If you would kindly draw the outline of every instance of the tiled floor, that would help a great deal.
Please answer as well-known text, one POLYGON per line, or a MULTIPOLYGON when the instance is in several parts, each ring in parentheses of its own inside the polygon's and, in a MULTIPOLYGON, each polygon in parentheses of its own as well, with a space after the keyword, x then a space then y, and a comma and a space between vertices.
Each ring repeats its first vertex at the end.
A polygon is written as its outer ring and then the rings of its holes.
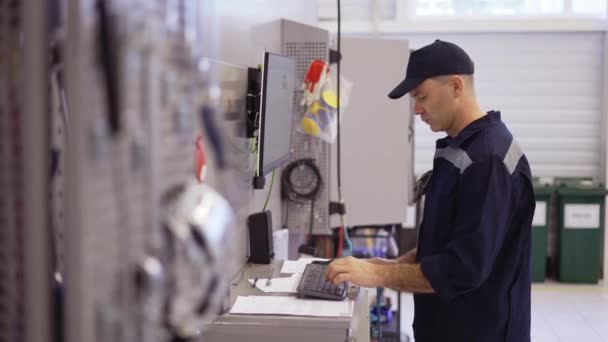
MULTIPOLYGON (((608 342, 608 281, 597 285, 568 285, 550 282, 543 284, 534 284, 532 288, 532 342, 568 342, 572 341, 589 342, 608 342)), ((410 338, 413 342, 413 334, 411 326, 413 318, 413 303, 412 296, 408 294, 402 294, 402 329, 410 338)))

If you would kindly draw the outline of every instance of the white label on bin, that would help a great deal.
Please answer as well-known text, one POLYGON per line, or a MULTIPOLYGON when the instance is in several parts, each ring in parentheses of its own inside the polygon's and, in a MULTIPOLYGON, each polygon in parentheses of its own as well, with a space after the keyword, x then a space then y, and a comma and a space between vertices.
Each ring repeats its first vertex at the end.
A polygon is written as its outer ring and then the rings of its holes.
POLYGON ((547 203, 546 201, 536 201, 536 206, 533 218, 532 225, 534 227, 542 226, 542 227, 546 226, 547 222, 546 223, 547 203))
POLYGON ((599 229, 600 225, 600 204, 564 204, 564 228, 569 229, 599 229))

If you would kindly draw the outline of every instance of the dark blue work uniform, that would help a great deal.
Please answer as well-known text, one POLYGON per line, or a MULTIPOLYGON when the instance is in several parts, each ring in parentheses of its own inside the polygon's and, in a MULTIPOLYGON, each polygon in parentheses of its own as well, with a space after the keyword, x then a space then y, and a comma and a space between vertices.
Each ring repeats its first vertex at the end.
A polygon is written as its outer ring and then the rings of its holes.
POLYGON ((416 342, 530 342, 530 305, 531 277, 530 272, 531 226, 535 205, 529 165, 521 149, 500 118, 500 112, 493 111, 470 124, 455 137, 447 137, 437 141, 433 172, 427 188, 423 221, 420 228, 417 259, 436 294, 414 294, 415 306, 414 330, 416 342))

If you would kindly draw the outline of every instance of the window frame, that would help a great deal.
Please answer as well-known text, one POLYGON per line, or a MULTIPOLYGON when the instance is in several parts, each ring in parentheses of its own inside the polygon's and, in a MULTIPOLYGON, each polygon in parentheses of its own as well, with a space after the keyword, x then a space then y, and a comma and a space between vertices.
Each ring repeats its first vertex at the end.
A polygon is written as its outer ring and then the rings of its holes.
MULTIPOLYGON (((572 8, 572 0, 565 0, 564 9, 570 13, 539 15, 501 15, 491 16, 487 15, 454 17, 450 16, 416 16, 411 14, 415 12, 414 1, 410 0, 394 0, 396 9, 395 17, 391 19, 381 19, 371 15, 368 20, 342 20, 342 31, 349 33, 434 33, 451 32, 455 33, 478 32, 575 32, 608 31, 608 0, 607 1, 607 12, 605 16, 571 13, 572 8)), ((336 30, 336 20, 327 18, 318 20, 319 26, 332 32, 336 30)), ((379 12, 372 7, 375 0, 370 0, 370 13, 379 12)), ((320 2, 329 0, 318 0, 318 8, 321 8, 320 2)))

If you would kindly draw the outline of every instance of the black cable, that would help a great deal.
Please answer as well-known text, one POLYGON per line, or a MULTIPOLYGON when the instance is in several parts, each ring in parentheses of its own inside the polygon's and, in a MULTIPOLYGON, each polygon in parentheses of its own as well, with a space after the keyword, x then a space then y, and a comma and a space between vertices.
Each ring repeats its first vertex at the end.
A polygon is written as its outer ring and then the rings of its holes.
POLYGON ((314 162, 314 160, 309 158, 297 160, 289 164, 283 171, 281 177, 282 191, 283 197, 293 202, 302 203, 306 203, 314 201, 319 195, 324 185, 320 170, 314 162), (301 168, 304 167, 313 172, 314 178, 311 182, 317 181, 314 188, 306 192, 299 190, 292 182, 291 177, 296 168, 301 168))
POLYGON ((288 203, 286 202, 284 202, 284 207, 283 209, 285 213, 284 217, 283 226, 281 227, 285 228, 288 228, 289 220, 288 222, 289 216, 289 210, 288 203))
POLYGON ((313 237, 314 216, 314 208, 315 202, 314 198, 311 202, 310 216, 309 229, 309 245, 313 246, 313 240, 312 235, 313 237))
POLYGON ((236 276, 234 277, 233 278, 231 284, 234 286, 238 285, 239 282, 244 278, 244 274, 246 270, 247 267, 251 265, 251 261, 248 261, 245 265, 241 267, 241 269, 235 274, 239 275, 238 278, 238 280, 235 280, 236 276))
POLYGON ((286 166, 281 175, 282 191, 283 197, 293 202, 305 204, 310 203, 309 234, 307 244, 300 246, 299 252, 307 254, 315 254, 315 250, 313 246, 314 209, 315 203, 323 188, 323 180, 319 167, 314 163, 314 159, 300 159, 293 162, 286 166), (310 172, 312 172, 313 178, 310 183, 303 186, 302 184, 298 184, 300 188, 306 187, 307 188, 316 181, 316 183, 312 189, 307 191, 303 191, 293 184, 291 177, 294 171, 305 167, 310 172))

